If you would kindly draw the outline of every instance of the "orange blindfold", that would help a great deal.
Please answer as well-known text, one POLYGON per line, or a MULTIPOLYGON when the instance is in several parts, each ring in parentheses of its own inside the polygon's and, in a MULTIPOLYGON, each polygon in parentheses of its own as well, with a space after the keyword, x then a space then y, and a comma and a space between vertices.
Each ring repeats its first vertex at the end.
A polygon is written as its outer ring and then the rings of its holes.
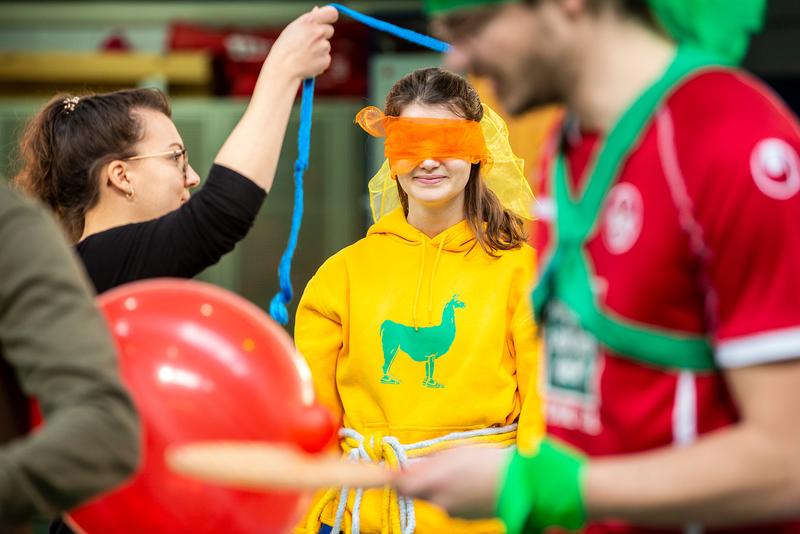
POLYGON ((389 162, 393 177, 410 172, 425 159, 459 159, 473 163, 490 164, 491 160, 479 122, 462 119, 419 118, 387 116, 376 107, 370 106, 361 110, 354 119, 366 132, 375 137, 385 137, 384 148, 385 155, 389 162))

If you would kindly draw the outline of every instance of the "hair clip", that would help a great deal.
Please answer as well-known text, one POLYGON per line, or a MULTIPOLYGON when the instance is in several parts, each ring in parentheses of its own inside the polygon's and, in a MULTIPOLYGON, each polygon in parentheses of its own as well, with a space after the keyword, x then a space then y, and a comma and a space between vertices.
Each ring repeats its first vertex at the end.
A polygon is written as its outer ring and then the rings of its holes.
POLYGON ((74 111, 79 101, 79 97, 75 96, 76 97, 66 97, 63 101, 64 110, 69 113, 74 111))

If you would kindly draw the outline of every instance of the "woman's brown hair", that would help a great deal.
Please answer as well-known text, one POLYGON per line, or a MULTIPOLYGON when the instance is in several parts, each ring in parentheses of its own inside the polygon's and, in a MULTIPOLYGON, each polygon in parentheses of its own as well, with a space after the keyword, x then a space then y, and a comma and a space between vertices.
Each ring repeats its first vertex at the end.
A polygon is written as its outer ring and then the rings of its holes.
POLYGON ((73 242, 78 241, 83 232, 86 213, 99 202, 99 173, 103 166, 116 159, 123 159, 134 155, 133 147, 143 136, 143 127, 135 109, 148 109, 171 115, 169 103, 164 94, 154 89, 131 89, 102 94, 93 94, 76 97, 64 94, 56 95, 35 115, 27 125, 20 142, 21 171, 13 179, 14 184, 25 192, 37 197, 54 210, 73 242))
MULTIPOLYGON (((393 116, 399 116, 405 107, 413 103, 435 106, 444 106, 458 116, 469 120, 480 121, 483 116, 483 108, 476 90, 462 76, 434 67, 417 70, 400 79, 392 88, 387 96, 384 113, 393 116)), ((498 250, 509 250, 517 248, 526 240, 523 219, 503 207, 499 200, 480 177, 480 164, 473 164, 465 191, 464 215, 469 226, 483 250, 492 255, 498 250)), ((398 181, 397 186, 401 203, 406 214, 408 214, 408 197, 398 181)))

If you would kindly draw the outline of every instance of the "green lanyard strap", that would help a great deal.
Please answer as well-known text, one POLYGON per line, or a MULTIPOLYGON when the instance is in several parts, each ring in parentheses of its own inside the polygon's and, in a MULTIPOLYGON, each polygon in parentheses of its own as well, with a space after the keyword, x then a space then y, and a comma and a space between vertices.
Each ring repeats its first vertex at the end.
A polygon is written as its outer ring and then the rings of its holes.
POLYGON ((702 70, 723 63, 718 57, 690 46, 679 47, 675 58, 660 79, 648 88, 619 119, 604 141, 587 182, 584 194, 578 199, 571 198, 568 183, 569 171, 563 151, 559 150, 551 175, 556 207, 555 249, 533 292, 534 308, 538 322, 546 324, 546 305, 552 299, 561 300, 578 316, 581 326, 595 336, 598 341, 620 355, 660 367, 697 370, 710 370, 715 368, 711 344, 706 336, 677 332, 630 321, 601 308, 592 287, 593 272, 585 248, 585 243, 594 232, 607 194, 625 162, 638 145, 654 115, 668 95, 684 80, 702 70))

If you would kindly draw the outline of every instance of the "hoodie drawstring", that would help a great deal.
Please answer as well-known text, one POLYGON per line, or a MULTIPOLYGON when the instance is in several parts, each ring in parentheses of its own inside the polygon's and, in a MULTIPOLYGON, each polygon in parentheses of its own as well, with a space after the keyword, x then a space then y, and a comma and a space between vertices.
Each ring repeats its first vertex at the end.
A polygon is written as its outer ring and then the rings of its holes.
POLYGON ((431 324, 432 320, 431 313, 432 315, 432 307, 433 291, 435 279, 439 261, 445 241, 446 236, 442 236, 437 252, 432 271, 430 281, 429 293, 428 312, 428 323, 431 324))
MULTIPOLYGON (((417 310, 422 282, 424 274, 425 263, 427 243, 423 235, 421 244, 422 248, 422 252, 420 270, 414 300, 412 311, 412 318, 415 331, 419 331, 419 326, 417 316, 417 310)), ((439 262, 445 241, 446 236, 442 236, 437 252, 433 266, 429 287, 428 316, 428 324, 432 324, 432 305, 434 284, 439 262)))
POLYGON ((417 308, 424 271, 426 251, 426 243, 423 236, 421 243, 422 252, 420 270, 416 289, 415 293, 414 302, 412 310, 412 314, 413 324, 415 331, 418 331, 417 308))

